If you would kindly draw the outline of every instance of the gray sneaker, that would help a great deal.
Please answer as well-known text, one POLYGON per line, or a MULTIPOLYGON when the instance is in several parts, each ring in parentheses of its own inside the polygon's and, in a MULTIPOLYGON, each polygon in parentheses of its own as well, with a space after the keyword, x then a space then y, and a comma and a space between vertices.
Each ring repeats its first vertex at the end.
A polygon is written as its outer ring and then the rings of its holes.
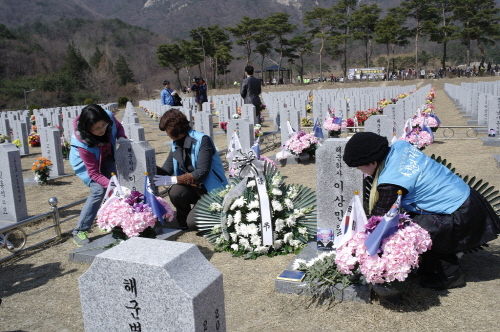
POLYGON ((90 241, 88 238, 87 233, 89 232, 85 231, 81 231, 76 234, 73 235, 73 242, 79 247, 83 246, 89 243, 90 241))

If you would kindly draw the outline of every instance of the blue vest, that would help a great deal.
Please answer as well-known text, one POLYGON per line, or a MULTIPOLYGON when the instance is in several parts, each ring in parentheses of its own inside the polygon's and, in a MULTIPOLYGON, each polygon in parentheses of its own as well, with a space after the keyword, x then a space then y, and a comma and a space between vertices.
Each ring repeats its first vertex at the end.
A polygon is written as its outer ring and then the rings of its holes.
POLYGON ((470 187, 458 176, 454 174, 442 164, 436 162, 406 141, 398 140, 391 147, 385 161, 385 167, 381 172, 378 180, 378 184, 392 184, 400 186, 408 190, 408 194, 402 198, 402 207, 409 211, 417 213, 425 213, 450 214, 457 210, 465 201, 470 196, 470 187))
MULTIPOLYGON (((212 156, 211 169, 208 175, 203 182, 204 185, 208 192, 221 187, 225 187, 228 183, 225 174, 222 162, 218 153, 213 145, 214 150, 214 154, 212 156)), ((196 169, 202 138, 207 135, 200 132, 193 130, 188 131, 188 135, 196 140, 196 144, 191 147, 191 155, 190 155, 193 166, 196 169)), ((174 175, 177 176, 182 175, 182 171, 179 169, 177 159, 176 161, 174 157, 173 161, 174 171, 174 175)), ((172 143, 172 151, 175 151, 177 146, 175 140, 172 143)))
MULTIPOLYGON (((83 181, 85 185, 89 186, 91 181, 84 163, 80 156, 78 152, 78 148, 83 148, 93 153, 98 163, 100 160, 100 150, 98 146, 90 147, 85 143, 76 138, 75 133, 73 133, 70 144, 71 144, 70 152, 69 157, 69 162, 78 177, 83 181)), ((116 150, 116 142, 117 130, 115 121, 113 116, 111 112, 107 111, 106 112, 112 121, 111 132, 111 142, 113 154, 116 150)), ((73 129, 76 131, 76 128, 73 129)))

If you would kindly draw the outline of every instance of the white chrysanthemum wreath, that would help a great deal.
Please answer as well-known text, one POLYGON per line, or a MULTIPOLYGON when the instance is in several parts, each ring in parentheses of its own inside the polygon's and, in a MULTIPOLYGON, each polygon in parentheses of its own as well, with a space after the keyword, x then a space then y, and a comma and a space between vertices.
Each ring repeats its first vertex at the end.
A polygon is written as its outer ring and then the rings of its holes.
POLYGON ((271 208, 271 221, 273 233, 273 245, 264 245, 262 236, 260 206, 259 197, 255 178, 249 178, 244 193, 232 200, 225 213, 222 205, 224 197, 243 179, 237 178, 232 180, 228 186, 221 190, 215 190, 203 196, 197 204, 195 210, 195 221, 198 228, 207 239, 214 244, 217 251, 230 251, 235 256, 243 256, 247 258, 256 258, 262 255, 273 256, 298 252, 307 243, 308 239, 316 235, 316 195, 312 189, 296 184, 286 185, 274 165, 265 161, 263 171, 266 181, 266 189, 271 208), (225 214, 228 239, 224 236, 221 224, 223 214, 225 214))

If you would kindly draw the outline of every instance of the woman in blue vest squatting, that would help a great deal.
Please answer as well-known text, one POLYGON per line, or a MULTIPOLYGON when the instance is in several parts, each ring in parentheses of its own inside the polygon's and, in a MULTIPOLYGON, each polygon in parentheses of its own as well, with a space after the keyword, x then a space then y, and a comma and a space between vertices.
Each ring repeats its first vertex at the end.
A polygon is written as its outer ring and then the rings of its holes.
POLYGON ((383 216, 397 199, 399 189, 403 192, 401 204, 414 221, 429 232, 432 240, 432 249, 423 254, 418 272, 422 286, 441 290, 464 286, 465 282, 458 260, 457 253, 477 248, 496 238, 500 231, 500 219, 486 199, 443 165, 435 161, 404 140, 395 141, 390 148, 387 139, 374 133, 362 132, 354 135, 346 144, 343 159, 348 166, 357 168, 367 175, 367 181, 372 181, 369 203, 369 214, 383 216))
POLYGON ((99 209, 103 199, 111 177, 111 173, 116 173, 116 166, 114 157, 116 149, 116 142, 121 142, 128 141, 121 123, 115 119, 112 113, 104 110, 101 106, 94 104, 90 104, 84 108, 79 116, 75 118, 73 123, 74 133, 71 139, 71 145, 69 161, 74 171, 90 189, 90 194, 83 207, 76 227, 73 231, 73 240, 78 247, 90 243, 87 234, 90 229, 99 209))
POLYGON ((224 187, 228 184, 222 162, 211 138, 203 133, 194 130, 190 127, 188 119, 182 112, 176 109, 170 109, 160 118, 159 129, 165 132, 172 140, 171 151, 162 167, 157 167, 157 174, 154 178, 155 185, 171 186, 169 190, 169 196, 177 212, 176 218, 181 229, 187 232, 194 223, 194 214, 191 205, 195 205, 201 196, 214 189, 224 187))

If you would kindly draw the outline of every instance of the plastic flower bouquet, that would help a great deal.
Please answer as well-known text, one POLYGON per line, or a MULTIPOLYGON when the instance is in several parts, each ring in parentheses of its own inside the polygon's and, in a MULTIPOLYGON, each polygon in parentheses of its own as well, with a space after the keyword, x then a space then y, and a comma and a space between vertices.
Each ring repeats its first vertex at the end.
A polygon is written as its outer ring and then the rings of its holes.
POLYGON ((353 238, 347 241, 344 245, 337 249, 335 261, 340 272, 350 275, 354 273, 361 272, 365 277, 367 282, 374 284, 379 283, 389 283, 397 280, 404 281, 413 268, 418 267, 419 261, 419 255, 431 248, 432 241, 428 232, 417 224, 412 222, 410 218, 405 214, 400 214, 399 219, 399 223, 397 231, 383 240, 376 255, 370 256, 366 249, 365 242, 369 235, 384 217, 374 216, 369 219, 364 231, 355 234, 353 238))
POLYGON ((432 136, 429 132, 425 131, 424 131, 419 127, 415 127, 404 137, 404 141, 405 140, 416 147, 421 150, 425 149, 425 147, 433 143, 434 140, 432 136))
POLYGON ((323 124, 323 128, 329 131, 329 136, 336 135, 340 135, 341 131, 346 129, 347 125, 347 121, 339 117, 331 117, 324 120, 323 124))
POLYGON ((40 146, 40 137, 37 133, 33 132, 28 137, 28 145, 32 147, 36 147, 40 146))
POLYGON ((285 143, 285 149, 294 155, 298 156, 303 153, 307 153, 311 155, 311 156, 315 154, 315 150, 320 146, 320 142, 318 138, 313 135, 315 134, 309 134, 303 131, 299 131, 299 132, 288 139, 285 143))
POLYGON ((8 140, 8 136, 4 135, 5 134, 0 134, 0 143, 3 143, 7 141, 8 140))
MULTIPOLYGON (((97 223, 98 227, 107 231, 111 231, 116 227, 120 227, 128 238, 135 237, 139 235, 149 227, 153 228, 158 219, 153 212, 152 208, 144 202, 144 195, 137 191, 131 191, 130 194, 125 194, 125 196, 120 198, 110 198, 110 201, 102 206, 98 213, 97 223)), ((167 213, 161 216, 169 221, 173 221, 174 213, 169 204, 162 198, 157 196, 156 198, 161 205, 166 209, 167 213)))
POLYGON ((273 256, 299 252, 316 231, 315 193, 309 188, 298 185, 286 185, 275 167, 268 163, 264 163, 263 173, 271 212, 271 227, 273 234, 273 245, 263 245, 262 220, 260 210, 261 205, 257 186, 256 179, 251 177, 247 179, 234 178, 227 187, 218 191, 213 191, 202 197, 195 207, 195 221, 199 230, 209 241, 213 243, 217 251, 227 251, 232 252, 234 256, 243 256, 247 258, 256 258, 262 255, 273 256), (225 196, 231 196, 235 187, 243 183, 243 192, 227 202, 226 210, 223 205, 225 196), (225 233, 222 228, 221 221, 222 217, 226 217, 225 233))
POLYGON ((15 140, 11 142, 16 145, 17 149, 18 148, 22 146, 22 142, 18 139, 15 140))
POLYGON ((38 157, 35 163, 33 163, 32 170, 35 174, 35 179, 38 183, 42 185, 47 184, 50 174, 51 166, 53 165, 52 163, 48 158, 44 157, 38 157))
POLYGON ((260 124, 255 124, 254 127, 254 138, 255 138, 259 137, 263 135, 262 128, 260 124))
POLYGON ((304 127, 312 127, 313 125, 313 121, 310 117, 306 116, 308 117, 302 117, 301 120, 301 126, 304 127))

